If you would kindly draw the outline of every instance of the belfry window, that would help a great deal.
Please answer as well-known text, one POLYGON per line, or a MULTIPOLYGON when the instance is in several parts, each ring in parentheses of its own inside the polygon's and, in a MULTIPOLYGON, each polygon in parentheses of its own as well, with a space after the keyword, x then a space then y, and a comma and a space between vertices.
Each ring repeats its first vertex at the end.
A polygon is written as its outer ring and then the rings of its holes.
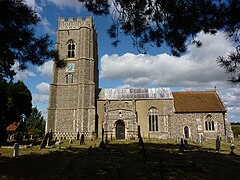
POLYGON ((158 116, 159 118, 158 110, 155 108, 150 108, 148 112, 149 129, 149 131, 158 131, 158 116))
POLYGON ((74 82, 74 78, 73 74, 67 74, 65 77, 65 81, 68 85, 68 83, 73 83, 74 82))
POLYGON ((214 125, 214 121, 212 120, 212 116, 211 115, 207 115, 206 119, 205 120, 205 130, 208 131, 214 131, 215 129, 214 125))
POLYGON ((75 56, 75 45, 73 41, 71 39, 68 43, 68 58, 74 58, 75 56))

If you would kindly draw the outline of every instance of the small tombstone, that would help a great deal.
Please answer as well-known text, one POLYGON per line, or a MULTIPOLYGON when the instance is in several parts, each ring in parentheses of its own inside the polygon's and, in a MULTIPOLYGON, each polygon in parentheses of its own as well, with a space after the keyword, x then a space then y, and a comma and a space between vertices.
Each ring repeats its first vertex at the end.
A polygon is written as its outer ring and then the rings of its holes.
POLYGON ((78 131, 77 136, 77 140, 81 139, 80 138, 80 133, 78 131))
POLYGON ((188 147, 188 142, 185 138, 184 140, 184 149, 187 149, 188 147))
POLYGON ((84 134, 82 134, 80 140, 80 145, 81 145, 85 144, 84 139, 85 139, 84 134))
POLYGON ((70 137, 69 144, 73 144, 73 139, 71 138, 70 137))
POLYGON ((184 150, 184 143, 183 138, 181 138, 179 148, 182 153, 184 150))
POLYGON ((50 129, 47 142, 47 146, 51 146, 52 144, 52 130, 50 129))
POLYGON ((20 143, 16 142, 14 144, 14 148, 13 146, 14 150, 13 153, 13 157, 18 157, 19 151, 19 144, 20 143))
POLYGON ((217 135, 216 142, 216 152, 220 152, 220 150, 221 138, 218 136, 217 135))
POLYGON ((234 155, 232 154, 234 154, 233 150, 235 149, 235 146, 232 141, 230 144, 230 151, 231 149, 230 154, 234 155))

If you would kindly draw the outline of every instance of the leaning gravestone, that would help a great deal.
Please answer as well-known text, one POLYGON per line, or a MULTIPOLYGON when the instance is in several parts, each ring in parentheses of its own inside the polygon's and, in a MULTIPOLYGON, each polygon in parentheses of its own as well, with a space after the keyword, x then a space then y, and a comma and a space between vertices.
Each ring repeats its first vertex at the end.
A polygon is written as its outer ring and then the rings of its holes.
POLYGON ((40 145, 40 149, 45 148, 46 147, 49 136, 49 133, 48 133, 46 134, 45 134, 44 138, 40 145))

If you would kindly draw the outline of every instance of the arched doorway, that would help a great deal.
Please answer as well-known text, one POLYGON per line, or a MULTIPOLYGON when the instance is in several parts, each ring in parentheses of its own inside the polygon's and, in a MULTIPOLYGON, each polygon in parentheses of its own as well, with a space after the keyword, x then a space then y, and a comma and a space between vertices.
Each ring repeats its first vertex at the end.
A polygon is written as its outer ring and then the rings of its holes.
POLYGON ((120 120, 116 122, 116 139, 119 140, 125 139, 125 124, 121 121, 120 120))
POLYGON ((185 139, 188 139, 189 137, 189 129, 186 125, 184 128, 184 131, 185 139))

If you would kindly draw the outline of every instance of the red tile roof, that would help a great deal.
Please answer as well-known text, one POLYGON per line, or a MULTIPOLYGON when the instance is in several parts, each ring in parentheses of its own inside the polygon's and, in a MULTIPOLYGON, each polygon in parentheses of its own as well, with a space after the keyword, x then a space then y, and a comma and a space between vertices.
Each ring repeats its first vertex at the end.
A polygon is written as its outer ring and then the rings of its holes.
POLYGON ((226 110, 217 93, 215 92, 217 91, 210 91, 206 92, 173 92, 175 112, 179 113, 194 112, 226 112, 226 110))
POLYGON ((16 131, 16 130, 19 126, 21 122, 20 121, 16 121, 14 122, 8 126, 6 127, 6 131, 16 131))

